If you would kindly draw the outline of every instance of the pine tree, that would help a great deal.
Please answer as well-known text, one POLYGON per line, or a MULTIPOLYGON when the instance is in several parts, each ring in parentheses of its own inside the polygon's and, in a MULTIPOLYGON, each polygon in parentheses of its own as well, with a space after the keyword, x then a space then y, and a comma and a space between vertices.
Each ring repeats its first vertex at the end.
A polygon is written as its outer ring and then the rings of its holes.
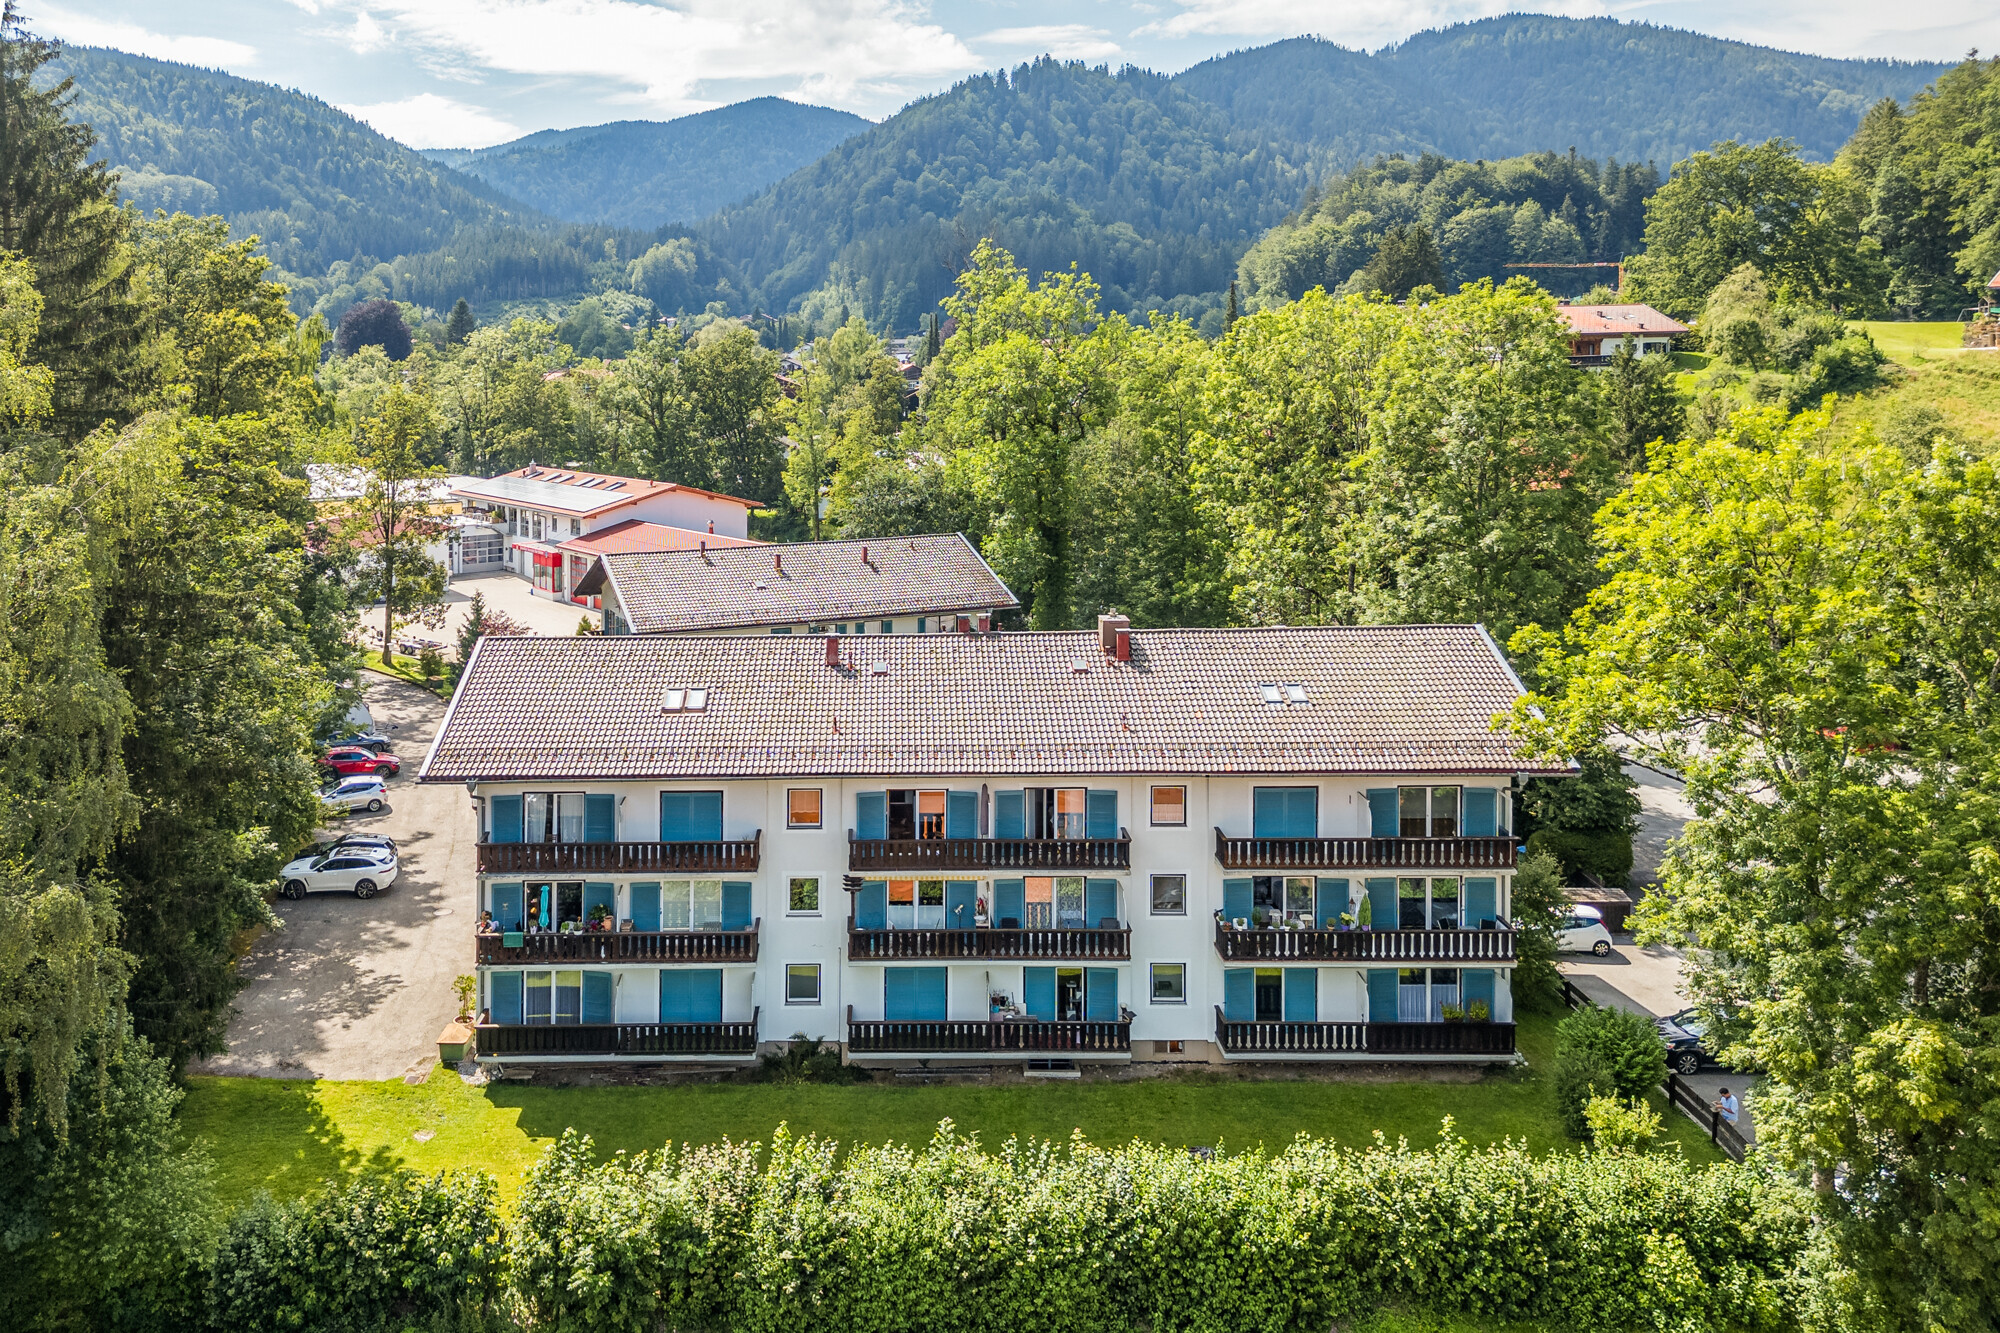
POLYGON ((450 311, 445 329, 447 342, 451 345, 463 345, 478 325, 466 298, 460 297, 450 311))
POLYGON ((1225 319, 1225 330, 1233 326, 1239 317, 1238 285, 1236 280, 1232 279, 1229 286, 1228 293, 1227 309, 1225 319))

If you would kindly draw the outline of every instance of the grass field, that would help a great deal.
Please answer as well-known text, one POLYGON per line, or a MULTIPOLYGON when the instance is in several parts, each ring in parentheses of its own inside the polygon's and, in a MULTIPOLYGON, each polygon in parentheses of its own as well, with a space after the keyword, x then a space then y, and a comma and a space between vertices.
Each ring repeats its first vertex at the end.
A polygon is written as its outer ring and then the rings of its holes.
POLYGON ((1955 321, 1920 322, 1856 321, 1850 326, 1867 332, 1882 352, 1893 360, 1904 364, 1939 358, 1944 354, 1961 352, 1964 326, 1955 321))
POLYGON ((1926 408, 1937 413, 1977 446, 1992 447, 2000 438, 2000 353, 1980 352, 1925 360, 1907 367, 1907 373, 1879 389, 1857 397, 1844 399, 1836 407, 1836 417, 1844 424, 1872 423, 1888 438, 1894 436, 1896 422, 1926 408))
MULTIPOLYGON (((1125 1082, 1058 1081, 1011 1084, 900 1085, 888 1076, 853 1086, 730 1084, 640 1087, 468 1086, 452 1070, 435 1070, 424 1085, 195 1077, 180 1116, 185 1129, 210 1145, 224 1201, 242 1203, 264 1188, 282 1197, 303 1194, 321 1182, 369 1171, 479 1166, 496 1174, 508 1194, 545 1146, 571 1125, 591 1135, 602 1152, 655 1148, 667 1141, 767 1140, 778 1123, 852 1143, 924 1142, 944 1117, 993 1147, 1013 1136, 1067 1139, 1075 1128, 1097 1143, 1142 1141, 1279 1150, 1300 1133, 1365 1147, 1377 1130, 1420 1147, 1435 1144, 1445 1115, 1474 1143, 1520 1140, 1539 1151, 1571 1147, 1554 1124, 1545 1080, 1555 1020, 1532 1017, 1522 1025, 1521 1043, 1532 1065, 1472 1082, 1247 1080, 1230 1071, 1125 1082)), ((1698 1161, 1715 1160, 1714 1150, 1689 1121, 1669 1115, 1667 1133, 1698 1161)))

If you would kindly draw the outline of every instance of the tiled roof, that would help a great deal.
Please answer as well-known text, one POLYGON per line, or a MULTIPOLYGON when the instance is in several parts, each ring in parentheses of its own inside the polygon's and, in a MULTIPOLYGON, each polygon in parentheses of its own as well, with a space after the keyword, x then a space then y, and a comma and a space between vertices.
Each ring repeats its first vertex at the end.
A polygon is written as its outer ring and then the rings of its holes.
POLYGON ((602 560, 627 622, 640 634, 909 616, 1016 606, 1019 602, 961 534, 945 534, 877 540, 787 544, 710 550, 608 555, 602 560))
POLYGON ((634 519, 628 519, 588 534, 558 542, 560 549, 584 555, 682 550, 698 550, 705 542, 708 548, 754 546, 764 545, 751 539, 725 536, 634 519))
POLYGON ((1610 335, 1617 336, 1645 334, 1679 335, 1688 332, 1688 328, 1647 305, 1634 303, 1611 305, 1573 305, 1559 307, 1559 313, 1566 319, 1574 335, 1610 335))
POLYGON ((668 482, 623 477, 541 465, 522 468, 490 479, 456 478, 453 493, 478 499, 582 515, 600 514, 660 494, 681 492, 756 508, 759 502, 668 482))
POLYGON ((1489 774, 1550 770, 1525 762, 1489 721, 1512 705, 1521 689, 1487 634, 1477 625, 1133 630, 1129 663, 1107 659, 1093 632, 962 634, 835 639, 846 665, 829 668, 821 637, 487 637, 469 664, 423 770, 424 781, 899 776, 1288 773, 1489 774), (662 712, 665 690, 707 688, 705 712, 662 712), (1260 684, 1303 684, 1309 703, 1272 706, 1261 701, 1260 684))

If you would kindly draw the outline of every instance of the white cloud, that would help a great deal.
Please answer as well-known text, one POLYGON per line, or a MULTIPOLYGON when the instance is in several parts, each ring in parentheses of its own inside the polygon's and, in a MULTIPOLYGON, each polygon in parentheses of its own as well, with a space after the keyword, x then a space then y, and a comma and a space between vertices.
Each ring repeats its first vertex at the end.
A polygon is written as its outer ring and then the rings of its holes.
POLYGON ((520 137, 522 130, 478 107, 432 93, 423 93, 397 101, 363 105, 344 105, 340 109, 365 122, 383 134, 413 148, 483 147, 520 137))
POLYGON ((1107 60, 1120 54, 1122 49, 1106 30, 1081 24, 1062 24, 999 29, 982 34, 972 40, 983 45, 1026 49, 1051 54, 1060 59, 1079 60, 1107 60))
POLYGON ((367 9, 357 13, 351 27, 334 35, 356 54, 365 55, 382 48, 388 41, 388 35, 367 9))
POLYGON ((207 67, 230 68, 256 65, 257 50, 249 45, 228 39, 194 35, 157 33, 136 24, 82 14, 52 5, 38 5, 32 17, 32 30, 73 45, 107 47, 164 60, 207 67))
POLYGON ((609 95, 659 114, 677 114, 715 104, 698 90, 707 83, 750 79, 785 82, 835 104, 875 103, 885 82, 909 95, 932 88, 939 79, 979 68, 981 63, 960 39, 937 24, 911 0, 661 0, 368 0, 366 7, 395 33, 395 45, 433 71, 455 65, 542 78, 581 76, 624 88, 609 95))

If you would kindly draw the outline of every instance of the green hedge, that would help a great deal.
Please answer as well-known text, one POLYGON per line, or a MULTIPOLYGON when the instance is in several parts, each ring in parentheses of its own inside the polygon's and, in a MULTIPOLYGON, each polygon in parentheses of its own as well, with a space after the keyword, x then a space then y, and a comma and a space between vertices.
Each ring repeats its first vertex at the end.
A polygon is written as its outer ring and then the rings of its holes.
POLYGON ((754 1147, 726 1145, 595 1163, 588 1140, 567 1133, 527 1177, 508 1253, 520 1318, 531 1327, 574 1330, 728 1329, 751 1333, 863 1330, 1311 1330, 1390 1301, 1485 1316, 1555 1320, 1574 1328, 1776 1329, 1791 1325, 1811 1233, 1805 1196, 1785 1180, 1731 1165, 1692 1170, 1676 1156, 1603 1153, 1533 1156, 1511 1145, 1478 1151, 1457 1141, 1424 1153, 1384 1145, 1362 1153, 1304 1140, 1276 1159, 1254 1154, 1202 1160, 1163 1147, 1017 1146, 991 1155, 952 1135, 949 1121, 926 1149, 857 1149, 839 1158, 831 1141, 779 1134, 764 1162, 754 1147))

